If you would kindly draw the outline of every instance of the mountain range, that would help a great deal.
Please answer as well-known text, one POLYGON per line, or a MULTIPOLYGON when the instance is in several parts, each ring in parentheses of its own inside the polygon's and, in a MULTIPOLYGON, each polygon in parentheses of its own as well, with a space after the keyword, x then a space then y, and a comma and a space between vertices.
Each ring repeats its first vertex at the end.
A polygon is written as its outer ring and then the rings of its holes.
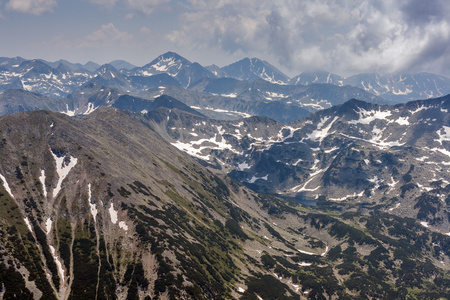
POLYGON ((450 85, 444 77, 431 74, 394 75, 366 74, 345 78, 327 72, 305 73, 290 79, 267 62, 257 59, 245 59, 223 68, 193 63, 173 52, 167 52, 141 68, 120 60, 103 65, 8 58, 0 58, 0 249, 0 299, 266 299, 448 299, 450 295, 450 176, 447 170, 450 163, 450 95, 443 95, 450 85))
MULTIPOLYGON (((162 139, 151 127, 147 115, 126 113, 112 107, 102 107, 81 119, 46 111, 23 112, 0 117, 0 157, 9 157, 0 161, 0 192, 1 210, 0 243, 4 259, 0 262, 1 294, 3 298, 72 299, 291 299, 345 298, 430 299, 446 298, 450 294, 447 267, 450 262, 449 244, 450 237, 431 230, 413 219, 404 217, 371 203, 348 200, 347 205, 304 206, 297 202, 256 193, 220 173, 212 172, 162 139)), ((420 208, 426 216, 438 202, 442 210, 440 195, 447 192, 444 181, 433 183, 434 190, 419 198, 420 208)), ((398 166, 403 181, 407 181, 406 174, 411 175, 413 185, 419 184, 413 171, 402 174, 406 166, 398 166)), ((152 114, 163 114, 177 109, 157 108, 152 114)), ((377 156, 368 162, 371 169, 378 168, 377 156)), ((405 199, 417 188, 405 188, 405 199)), ((271 121, 263 123, 270 128, 278 123, 271 121)), ((351 102, 345 105, 353 107, 363 104, 351 102)), ((264 121, 252 118, 248 122, 264 121)))
MULTIPOLYGON (((313 84, 332 85, 341 87, 350 86, 383 98, 389 103, 399 103, 412 100, 443 96, 450 93, 450 79, 439 75, 427 73, 409 74, 379 74, 373 73, 359 74, 348 77, 344 77, 324 71, 309 72, 290 78, 268 62, 257 58, 246 58, 221 68, 214 65, 205 67, 197 63, 193 63, 174 52, 166 52, 142 67, 137 67, 127 62, 119 60, 113 61, 104 67, 92 62, 83 65, 62 60, 51 62, 37 59, 29 60, 20 57, 10 58, 0 57, 0 90, 19 88, 49 96, 60 98, 80 89, 83 85, 89 83, 93 78, 104 76, 104 68, 110 69, 109 76, 115 76, 114 87, 126 88, 126 91, 135 92, 154 87, 151 83, 157 81, 151 77, 163 74, 170 75, 162 81, 164 85, 178 85, 188 88, 200 81, 206 79, 228 78, 251 82, 258 80, 262 80, 279 85, 296 85, 309 86, 313 84)), ((333 99, 316 99, 330 101, 333 99)))
POLYGON ((450 183, 446 165, 450 165, 450 121, 448 111, 450 107, 450 96, 428 100, 414 101, 393 106, 371 104, 358 100, 352 100, 332 108, 321 111, 295 122, 284 124, 262 117, 255 117, 234 121, 205 120, 183 112, 160 110, 148 114, 148 120, 161 136, 178 148, 202 160, 216 168, 225 168, 234 179, 261 193, 278 194, 295 198, 346 203, 367 203, 392 213, 417 219, 446 233, 450 226, 449 211, 445 203, 450 201, 445 192, 450 183), (421 201, 426 198, 429 208, 419 209, 421 201))

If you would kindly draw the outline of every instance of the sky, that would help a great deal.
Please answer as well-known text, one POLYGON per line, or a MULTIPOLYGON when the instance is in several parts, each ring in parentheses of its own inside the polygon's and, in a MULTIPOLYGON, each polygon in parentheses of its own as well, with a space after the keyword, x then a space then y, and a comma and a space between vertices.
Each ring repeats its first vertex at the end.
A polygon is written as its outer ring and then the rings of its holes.
POLYGON ((288 75, 294 76, 307 71, 324 70, 345 76, 368 72, 396 73, 430 72, 450 77, 450 0, 374 0, 370 1, 352 0, 215 0, 6 0, 0 0, 0 57, 20 56, 29 59, 38 58, 53 61, 64 59, 76 63, 84 63, 91 61, 101 64, 120 59, 141 67, 167 51, 173 51, 193 62, 197 62, 205 66, 212 64, 222 67, 246 57, 265 59, 288 75))

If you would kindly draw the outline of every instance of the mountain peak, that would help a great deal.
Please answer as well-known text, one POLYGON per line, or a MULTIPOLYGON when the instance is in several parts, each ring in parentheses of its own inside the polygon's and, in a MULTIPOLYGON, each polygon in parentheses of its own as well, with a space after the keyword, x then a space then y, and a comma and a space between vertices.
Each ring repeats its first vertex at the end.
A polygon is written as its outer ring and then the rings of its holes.
POLYGON ((288 82, 289 78, 274 66, 267 62, 258 58, 251 58, 246 57, 236 62, 222 68, 222 70, 226 73, 231 77, 236 79, 243 80, 254 81, 258 79, 262 79, 268 81, 272 83, 282 84, 286 84, 288 82))

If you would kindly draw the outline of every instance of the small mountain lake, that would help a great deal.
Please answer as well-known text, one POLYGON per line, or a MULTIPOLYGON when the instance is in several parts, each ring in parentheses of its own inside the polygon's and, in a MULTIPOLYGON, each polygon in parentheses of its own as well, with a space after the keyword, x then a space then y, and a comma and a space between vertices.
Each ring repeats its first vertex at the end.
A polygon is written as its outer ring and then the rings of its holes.
POLYGON ((285 199, 293 200, 307 206, 317 206, 317 204, 316 200, 309 200, 296 197, 287 196, 278 194, 274 194, 274 196, 285 199))

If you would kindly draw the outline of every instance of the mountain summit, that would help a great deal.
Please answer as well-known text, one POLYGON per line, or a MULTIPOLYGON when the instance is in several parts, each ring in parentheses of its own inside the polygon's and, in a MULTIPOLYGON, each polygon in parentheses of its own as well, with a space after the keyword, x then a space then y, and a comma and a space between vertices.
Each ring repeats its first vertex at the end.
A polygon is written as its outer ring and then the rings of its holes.
POLYGON ((208 70, 197 63, 193 63, 174 52, 168 52, 161 55, 148 64, 140 68, 133 69, 130 74, 134 76, 150 76, 158 74, 165 73, 175 78, 180 82, 182 86, 187 87, 193 83, 203 78, 215 77, 215 75, 208 70))
POLYGON ((289 80, 289 78, 279 70, 266 61, 255 58, 245 58, 241 60, 224 67, 222 69, 228 76, 236 79, 243 80, 253 81, 258 79, 262 79, 268 81, 272 83, 282 84, 286 84, 289 80))

